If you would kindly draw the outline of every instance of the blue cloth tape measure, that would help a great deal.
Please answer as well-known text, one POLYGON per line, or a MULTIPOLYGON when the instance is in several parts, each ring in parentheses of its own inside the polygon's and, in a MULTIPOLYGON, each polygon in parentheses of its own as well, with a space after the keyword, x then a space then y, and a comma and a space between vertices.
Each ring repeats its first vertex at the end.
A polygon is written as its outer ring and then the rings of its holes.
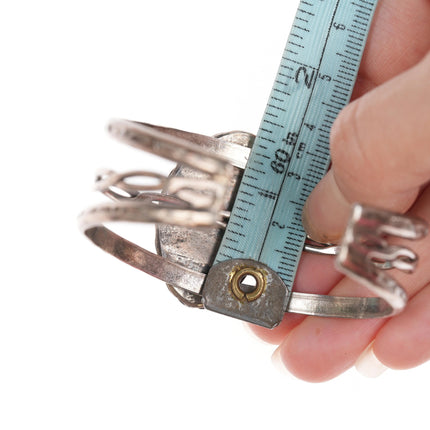
POLYGON ((302 0, 299 5, 265 112, 242 179, 228 224, 214 264, 233 259, 251 259, 265 264, 277 273, 291 291, 306 236, 301 220, 302 210, 307 197, 326 172, 330 163, 329 138, 331 127, 339 112, 350 100, 377 0, 302 0))

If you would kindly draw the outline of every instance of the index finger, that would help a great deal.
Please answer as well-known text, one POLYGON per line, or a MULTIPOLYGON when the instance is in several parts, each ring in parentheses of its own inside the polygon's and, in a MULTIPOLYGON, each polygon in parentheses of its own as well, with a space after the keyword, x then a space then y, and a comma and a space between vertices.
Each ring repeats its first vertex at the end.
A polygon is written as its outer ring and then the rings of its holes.
POLYGON ((354 101, 341 112, 333 126, 330 139, 332 162, 332 168, 316 187, 307 200, 303 214, 303 221, 308 234, 315 240, 323 242, 337 242, 342 234, 353 202, 358 202, 398 212, 406 212, 420 193, 422 186, 430 180, 430 155, 429 151, 430 133, 430 88, 428 84, 430 77, 430 54, 423 61, 408 71, 354 101))
POLYGON ((380 0, 376 9, 360 68, 352 99, 354 99, 415 65, 423 58, 430 48, 430 2, 426 0, 380 0))

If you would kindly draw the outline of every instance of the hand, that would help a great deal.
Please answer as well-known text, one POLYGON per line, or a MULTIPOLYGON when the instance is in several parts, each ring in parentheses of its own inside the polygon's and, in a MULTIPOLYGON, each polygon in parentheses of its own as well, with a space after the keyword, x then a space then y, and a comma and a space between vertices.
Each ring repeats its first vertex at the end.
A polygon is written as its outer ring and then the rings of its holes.
MULTIPOLYGON (((353 100, 340 114, 333 126, 330 140, 332 161, 332 167, 310 196, 304 210, 304 224, 308 233, 313 239, 324 242, 336 242, 342 236, 352 203, 358 202, 420 217, 430 222, 430 40, 430 2, 426 0, 380 0, 377 8, 353 95, 353 100)), ((253 326, 254 331, 265 340, 280 345, 277 354, 289 371, 302 379, 316 382, 331 379, 351 367, 365 350, 385 366, 398 369, 414 367, 430 359, 430 237, 413 244, 413 248, 422 259, 414 275, 395 275, 409 295, 408 305, 402 313, 389 319, 363 320, 346 320, 287 314, 280 326, 271 331, 253 326)), ((364 296, 366 292, 358 284, 334 271, 332 258, 310 255, 303 255, 293 290, 323 294, 364 296)))

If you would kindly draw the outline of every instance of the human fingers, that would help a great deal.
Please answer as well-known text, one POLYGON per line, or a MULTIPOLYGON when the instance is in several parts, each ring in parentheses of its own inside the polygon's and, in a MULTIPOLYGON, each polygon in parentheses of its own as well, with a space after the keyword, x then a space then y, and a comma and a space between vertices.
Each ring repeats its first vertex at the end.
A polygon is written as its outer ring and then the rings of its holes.
MULTIPOLYGON (((413 66, 422 59, 425 54, 430 48, 430 3, 426 0, 411 0, 407 2, 400 0, 380 0, 377 7, 361 64, 356 85, 354 91, 353 98, 357 97, 413 66)), ((296 278, 295 291, 310 292, 316 293, 316 290, 308 291, 300 290, 306 286, 323 287, 319 293, 326 294, 329 290, 326 280, 332 279, 331 274, 326 271, 321 272, 321 265, 326 264, 326 260, 304 254, 296 278)), ((251 325, 251 329, 260 337, 271 343, 279 344, 283 337, 296 325, 303 320, 303 316, 291 314, 286 314, 284 320, 277 328, 270 330, 251 325)), ((332 263, 327 263, 327 271, 331 269, 332 263)), ((336 283, 333 282, 330 287, 336 283)))
POLYGON ((430 284, 429 284, 410 300, 404 312, 392 319, 379 331, 373 344, 373 352, 378 360, 386 366, 395 369, 408 369, 422 364, 430 359, 430 284))
MULTIPOLYGON (((406 311, 390 320, 381 319, 367 320, 328 319, 313 317, 308 317, 291 331, 280 346, 279 355, 290 372, 302 379, 315 382, 325 381, 338 375, 352 366, 369 343, 379 336, 379 329, 382 336, 374 346, 375 355, 384 363, 395 367, 421 361, 427 358, 430 352, 429 317, 428 313, 429 303, 422 301, 430 299, 427 291, 430 280, 430 266, 425 264, 419 264, 414 274, 396 273, 396 279, 406 290, 411 300, 411 309, 407 306, 406 311), (407 351, 402 347, 396 350, 395 346, 399 347, 401 340, 410 337, 410 345, 416 345, 407 351), (396 337, 395 329, 400 329, 399 337, 396 337), (385 323, 387 328, 381 330, 385 323)), ((366 296, 365 289, 350 279, 344 277, 329 294, 344 296, 366 296)), ((424 219, 430 222, 430 186, 428 186, 409 213, 424 219)), ((413 244, 414 251, 421 257, 430 256, 430 236, 413 244)))
MULTIPOLYGON (((402 0, 381 0, 378 5, 360 69, 357 82, 354 91, 353 98, 357 97, 389 79, 411 67, 421 60, 425 53, 430 47, 430 3, 426 0, 413 0, 406 2, 402 0)), ((298 270, 294 291, 310 292, 322 294, 326 294, 339 279, 339 275, 334 274, 331 261, 304 254, 303 258, 298 270), (324 264, 327 270, 322 269, 324 264)), ((288 333, 306 317, 300 315, 287 313, 282 322, 277 328, 271 330, 251 325, 251 329, 261 338, 270 343, 279 344, 288 333)))
MULTIPOLYGON (((423 363, 430 359, 430 269, 427 262, 425 260, 420 262, 422 267, 427 275, 417 280, 418 284, 425 285, 409 302, 405 310, 400 314, 389 320, 378 333, 373 344, 373 351, 379 361, 388 367, 398 369, 410 368, 423 363)), ((426 214, 430 217, 430 184, 423 193, 416 205, 414 206, 414 210, 421 214, 426 214)), ((418 250, 418 255, 422 256, 422 260, 429 255, 430 248, 418 250)))
POLYGON ((380 0, 376 9, 368 39, 366 45, 352 99, 359 97, 370 90, 412 67, 420 61, 430 49, 430 2, 426 0, 380 0))
POLYGON ((307 200, 303 214, 303 220, 307 233, 315 240, 323 242, 337 242, 342 234, 353 202, 359 202, 403 213, 413 204, 423 185, 430 180, 430 158, 429 153, 430 131, 430 87, 428 83, 430 79, 430 55, 427 55, 419 64, 349 104, 339 115, 332 128, 330 146, 332 161, 332 168, 316 187, 307 200))

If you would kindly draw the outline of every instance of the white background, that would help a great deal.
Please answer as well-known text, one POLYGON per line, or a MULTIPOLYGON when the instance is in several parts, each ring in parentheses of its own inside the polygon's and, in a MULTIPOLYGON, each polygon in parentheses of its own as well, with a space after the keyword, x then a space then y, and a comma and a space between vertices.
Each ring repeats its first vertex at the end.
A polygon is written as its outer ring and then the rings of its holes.
MULTIPOLYGON (((110 167, 120 170, 136 168, 162 169, 160 161, 110 139, 104 128, 111 117, 124 117, 206 134, 238 129, 256 133, 289 31, 297 1, 275 0, 258 1, 226 0, 207 2, 194 0, 122 1, 5 1, 0 12, 1 207, 0 320, 0 429, 49 429, 272 428, 428 428, 428 397, 423 394, 430 380, 430 365, 407 371, 389 371, 376 380, 366 379, 353 370, 330 382, 313 385, 279 373, 269 360, 274 347, 264 344, 248 333, 241 322, 181 306, 162 284, 101 252, 79 233, 75 218, 83 208, 99 199, 90 192, 95 168, 110 167)), ((148 247, 153 247, 153 229, 151 225, 136 232, 148 247)))

